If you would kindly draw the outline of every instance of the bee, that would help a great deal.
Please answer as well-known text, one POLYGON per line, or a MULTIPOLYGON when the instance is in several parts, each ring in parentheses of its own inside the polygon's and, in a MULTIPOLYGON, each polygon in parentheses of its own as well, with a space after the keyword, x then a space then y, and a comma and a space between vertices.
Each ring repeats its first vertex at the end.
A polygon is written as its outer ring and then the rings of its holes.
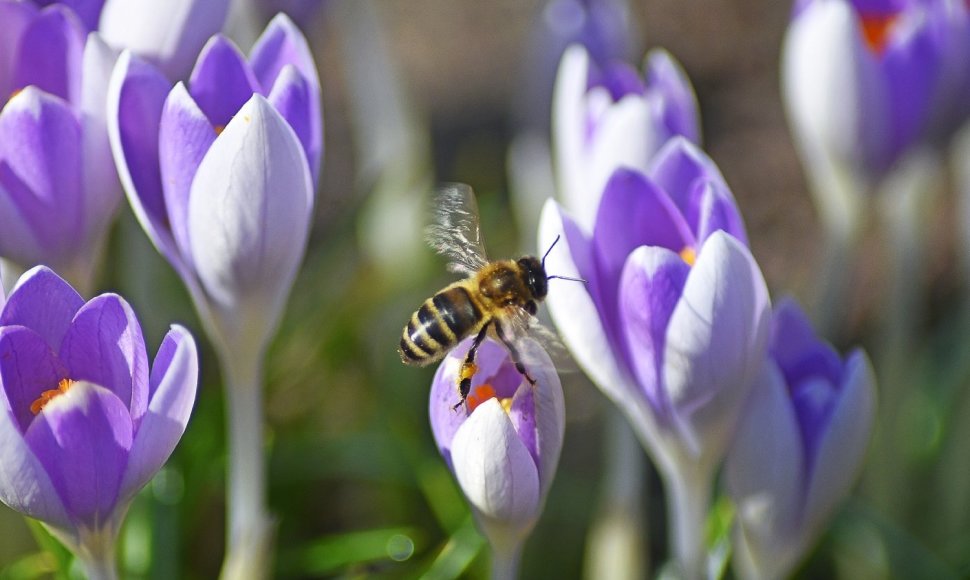
POLYGON ((508 349, 517 370, 534 386, 535 381, 525 368, 515 344, 517 339, 539 325, 535 317, 539 303, 547 296, 549 280, 554 278, 584 281, 560 276, 547 276, 545 269, 545 259, 558 240, 554 241, 541 260, 534 256, 525 256, 518 259, 491 261, 487 258, 479 227, 477 206, 472 189, 465 184, 450 184, 439 189, 435 198, 434 221, 428 229, 428 242, 435 250, 449 259, 448 270, 466 277, 449 285, 424 302, 412 316, 403 331, 399 347, 400 358, 407 365, 424 366, 440 360, 461 341, 470 336, 475 337, 458 373, 458 388, 460 400, 455 409, 463 404, 470 391, 471 381, 477 370, 475 362, 477 350, 487 336, 501 343, 508 349))

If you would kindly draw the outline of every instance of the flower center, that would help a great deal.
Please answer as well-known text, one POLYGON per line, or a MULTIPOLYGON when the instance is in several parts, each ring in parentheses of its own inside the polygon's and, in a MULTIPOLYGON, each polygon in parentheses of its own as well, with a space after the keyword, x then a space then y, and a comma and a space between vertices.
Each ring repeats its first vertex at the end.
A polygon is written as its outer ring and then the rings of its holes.
POLYGON ((882 54, 886 47, 891 29, 898 18, 898 14, 873 14, 862 16, 861 21, 862 33, 868 47, 876 54, 882 54))
POLYGON ((59 380, 57 388, 45 391, 30 405, 30 410, 33 415, 37 415, 48 403, 58 396, 67 392, 74 383, 76 381, 66 378, 59 380))
MULTIPOLYGON (((475 410, 481 404, 492 398, 497 398, 497 394, 491 385, 485 383, 473 389, 466 398, 466 403, 469 414, 475 410)), ((510 412, 512 401, 511 397, 503 399, 498 399, 506 413, 510 412)))
POLYGON ((697 255, 693 247, 689 246, 685 246, 679 253, 679 255, 689 266, 693 266, 695 264, 697 255))

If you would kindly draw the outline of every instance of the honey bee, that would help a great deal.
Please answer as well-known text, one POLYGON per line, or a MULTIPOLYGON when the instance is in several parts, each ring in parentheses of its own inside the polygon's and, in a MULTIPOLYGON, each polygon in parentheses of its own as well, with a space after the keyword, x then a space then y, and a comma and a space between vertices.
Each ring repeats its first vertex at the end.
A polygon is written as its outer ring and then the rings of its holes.
POLYGON ((471 188, 463 184, 450 184, 439 189, 435 198, 434 221, 428 229, 428 242, 436 251, 450 259, 447 270, 467 276, 449 285, 424 302, 412 316, 404 329, 399 348, 401 359, 407 365, 424 366, 440 360, 461 341, 470 336, 476 336, 458 372, 458 388, 460 400, 455 409, 462 405, 469 393, 472 379, 477 369, 475 362, 477 349, 487 336, 501 343, 508 349, 517 370, 534 386, 535 381, 525 368, 515 344, 518 338, 534 329, 540 329, 535 318, 539 303, 547 296, 549 279, 583 280, 545 274, 545 259, 558 240, 554 241, 541 260, 533 256, 525 256, 516 260, 490 261, 487 257, 479 228, 477 205, 471 188))

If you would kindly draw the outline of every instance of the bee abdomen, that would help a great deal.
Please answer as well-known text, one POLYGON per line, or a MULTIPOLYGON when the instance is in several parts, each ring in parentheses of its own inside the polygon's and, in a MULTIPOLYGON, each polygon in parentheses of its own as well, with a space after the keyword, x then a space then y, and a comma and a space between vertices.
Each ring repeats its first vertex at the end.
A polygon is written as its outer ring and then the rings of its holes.
POLYGON ((481 311, 471 297, 466 289, 460 286, 454 286, 443 290, 427 301, 414 313, 405 329, 400 342, 400 354, 405 363, 415 365, 424 365, 439 359, 460 341, 479 327, 482 316, 481 311))

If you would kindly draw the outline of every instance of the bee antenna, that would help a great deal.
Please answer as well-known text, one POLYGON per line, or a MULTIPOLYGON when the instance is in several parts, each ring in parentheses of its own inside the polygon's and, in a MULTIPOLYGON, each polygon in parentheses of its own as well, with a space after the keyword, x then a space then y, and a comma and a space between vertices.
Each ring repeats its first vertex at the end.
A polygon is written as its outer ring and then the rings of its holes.
POLYGON ((575 281, 584 283, 588 282, 584 279, 555 275, 551 276, 547 276, 547 280, 554 279, 561 279, 571 281, 575 281))
POLYGON ((546 258, 558 242, 561 236, 557 235, 555 239, 542 257, 541 264, 544 270, 546 258))

